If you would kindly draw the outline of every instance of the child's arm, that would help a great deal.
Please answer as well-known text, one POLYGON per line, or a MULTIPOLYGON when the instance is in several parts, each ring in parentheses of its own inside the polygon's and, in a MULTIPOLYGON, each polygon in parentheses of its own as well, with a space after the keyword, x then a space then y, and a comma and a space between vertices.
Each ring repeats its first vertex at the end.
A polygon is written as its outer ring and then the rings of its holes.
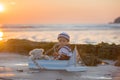
POLYGON ((59 46, 58 42, 57 44, 55 44, 52 48, 45 52, 46 55, 53 55, 53 57, 55 53, 56 55, 57 51, 57 50, 59 46))
POLYGON ((52 54, 54 51, 54 49, 53 48, 49 49, 49 50, 45 52, 45 55, 52 55, 52 54))

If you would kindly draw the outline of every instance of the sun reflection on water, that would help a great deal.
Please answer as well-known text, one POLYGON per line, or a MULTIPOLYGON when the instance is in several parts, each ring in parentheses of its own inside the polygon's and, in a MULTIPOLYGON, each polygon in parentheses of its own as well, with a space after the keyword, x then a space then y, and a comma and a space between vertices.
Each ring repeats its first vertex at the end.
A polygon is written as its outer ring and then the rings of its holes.
POLYGON ((3 32, 0 31, 0 41, 3 40, 3 32))
POLYGON ((28 66, 28 64, 26 63, 21 63, 17 64, 14 65, 18 66, 28 66))
POLYGON ((16 75, 12 73, 0 73, 0 77, 11 77, 16 75))

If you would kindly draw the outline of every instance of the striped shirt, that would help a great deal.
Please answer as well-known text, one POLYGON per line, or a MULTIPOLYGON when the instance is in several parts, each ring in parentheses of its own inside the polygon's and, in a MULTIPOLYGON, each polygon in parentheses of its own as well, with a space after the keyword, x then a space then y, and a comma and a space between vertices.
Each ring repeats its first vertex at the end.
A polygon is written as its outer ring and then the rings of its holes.
POLYGON ((60 55, 63 54, 71 57, 72 55, 71 50, 68 46, 64 46, 60 48, 58 52, 60 55))

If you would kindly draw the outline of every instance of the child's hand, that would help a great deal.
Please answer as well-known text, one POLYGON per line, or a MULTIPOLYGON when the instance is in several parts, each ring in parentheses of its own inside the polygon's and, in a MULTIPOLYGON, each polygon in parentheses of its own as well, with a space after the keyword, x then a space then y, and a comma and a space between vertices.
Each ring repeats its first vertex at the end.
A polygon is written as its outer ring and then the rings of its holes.
POLYGON ((57 60, 59 55, 57 52, 53 54, 55 60, 57 60))
POLYGON ((56 52, 52 55, 56 57, 60 55, 56 52))

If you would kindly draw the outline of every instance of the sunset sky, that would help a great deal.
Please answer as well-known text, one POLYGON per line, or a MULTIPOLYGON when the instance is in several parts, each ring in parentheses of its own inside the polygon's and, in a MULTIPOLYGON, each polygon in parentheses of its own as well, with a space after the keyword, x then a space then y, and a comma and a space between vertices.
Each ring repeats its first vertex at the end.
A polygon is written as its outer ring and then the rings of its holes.
POLYGON ((0 24, 76 24, 74 23, 83 24, 95 24, 100 23, 98 24, 112 22, 116 17, 120 16, 120 0, 0 0, 0 4, 1 8, 0 11, 0 24))

